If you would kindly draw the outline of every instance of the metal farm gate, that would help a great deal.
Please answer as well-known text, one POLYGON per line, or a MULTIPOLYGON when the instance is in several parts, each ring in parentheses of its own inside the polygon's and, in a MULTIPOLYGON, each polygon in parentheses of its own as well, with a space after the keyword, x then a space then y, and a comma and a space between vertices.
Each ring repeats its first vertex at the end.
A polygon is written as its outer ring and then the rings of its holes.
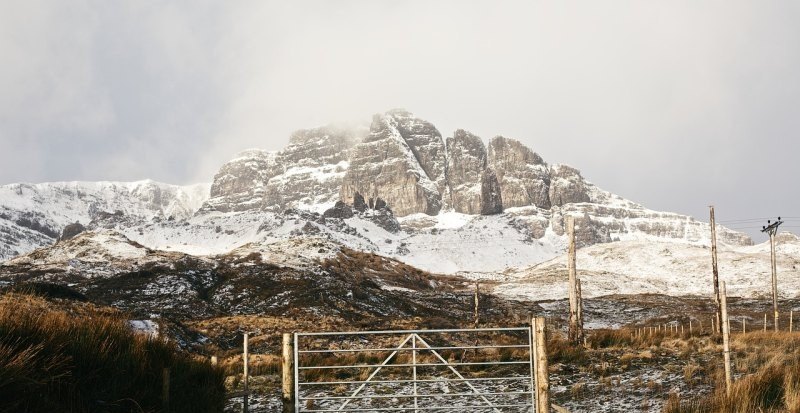
POLYGON ((452 329, 316 333, 294 333, 294 381, 296 400, 295 413, 348 412, 488 412, 497 413, 534 411, 533 351, 530 327, 513 328, 452 329))

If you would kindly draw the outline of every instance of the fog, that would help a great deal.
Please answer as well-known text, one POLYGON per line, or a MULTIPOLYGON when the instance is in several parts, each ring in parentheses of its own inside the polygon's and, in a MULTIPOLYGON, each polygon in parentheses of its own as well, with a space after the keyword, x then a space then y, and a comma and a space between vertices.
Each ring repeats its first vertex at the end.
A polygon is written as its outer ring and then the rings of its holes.
MULTIPOLYGON (((536 2, 231 1, 227 2, 77 1, 0 2, 0 183, 76 180, 155 180, 179 184, 210 181, 220 165, 245 148, 282 149, 292 131, 337 121, 367 123, 373 114, 401 106, 434 123, 445 137, 461 127, 488 139, 499 134, 522 140, 551 163, 567 163, 580 169, 586 178, 601 187, 655 209, 685 213, 707 221, 709 204, 716 205, 718 221, 800 215, 800 196, 797 191, 800 112, 800 2, 536 2)), ((732 223, 762 240, 755 223, 732 223)), ((788 218, 785 229, 800 228, 800 218, 788 218)))

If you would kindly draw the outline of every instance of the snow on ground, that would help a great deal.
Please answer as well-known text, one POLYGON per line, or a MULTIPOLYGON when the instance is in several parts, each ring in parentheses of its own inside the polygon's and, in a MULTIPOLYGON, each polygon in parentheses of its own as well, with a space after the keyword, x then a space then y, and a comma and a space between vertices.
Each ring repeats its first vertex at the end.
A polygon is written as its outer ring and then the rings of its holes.
MULTIPOLYGON (((584 297, 595 297, 610 294, 631 294, 654 293, 674 295, 709 295, 712 277, 710 248, 701 245, 645 241, 622 241, 604 244, 599 244, 577 250, 576 260, 584 297)), ((718 255, 720 280, 726 282, 729 296, 763 297, 771 294, 771 279, 769 243, 742 247, 719 246, 718 255)), ((546 300, 563 298, 566 294, 566 255, 561 256, 531 267, 508 272, 494 291, 509 298, 546 300)), ((800 239, 790 234, 782 234, 777 247, 777 259, 779 295, 783 297, 796 297, 800 292, 800 239)))
POLYGON ((132 242, 117 232, 109 230, 103 230, 94 232, 87 232, 67 241, 63 241, 53 247, 40 249, 31 254, 21 256, 11 260, 8 264, 59 265, 57 264, 69 265, 76 260, 85 263, 102 263, 112 260, 134 260, 144 258, 148 252, 147 248, 132 242))
POLYGON ((140 334, 143 334, 152 338, 157 338, 159 335, 159 325, 152 320, 129 320, 128 324, 133 331, 140 334))

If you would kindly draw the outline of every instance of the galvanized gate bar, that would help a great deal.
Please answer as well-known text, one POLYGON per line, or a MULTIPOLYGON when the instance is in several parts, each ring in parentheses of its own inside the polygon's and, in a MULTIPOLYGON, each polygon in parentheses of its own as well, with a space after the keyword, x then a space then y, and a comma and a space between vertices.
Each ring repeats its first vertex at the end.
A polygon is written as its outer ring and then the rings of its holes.
POLYGON ((445 333, 464 332, 468 333, 477 332, 490 332, 529 331, 530 327, 513 327, 509 328, 486 328, 464 329, 441 329, 419 330, 388 330, 366 331, 332 332, 322 332, 296 333, 300 336, 325 336, 348 335, 363 335, 386 334, 396 335, 407 334, 413 334, 417 333, 421 334, 432 333, 445 333))
MULTIPOLYGON (((448 366, 449 369, 460 378, 463 379, 464 377, 442 357, 439 353, 432 349, 433 354, 443 363, 448 366)), ((465 382, 470 389, 472 389, 475 394, 481 394, 470 382, 465 382)), ((481 399, 482 399, 490 406, 494 407, 490 401, 483 395, 480 395, 481 399)), ((420 337, 416 337, 421 341, 423 345, 428 346, 428 343, 420 337)), ((495 408, 493 410, 498 413, 502 413, 495 408)))
MULTIPOLYGON (((528 380, 534 378, 531 376, 510 376, 506 377, 478 378, 448 379, 448 381, 500 381, 523 380, 528 380)), ((312 382, 300 383, 300 385, 328 385, 351 384, 359 384, 367 382, 365 381, 336 381, 334 382, 312 382)), ((415 380, 407 379, 405 380, 373 380, 368 383, 376 384, 407 383, 411 383, 415 380)), ((425 382, 438 383, 444 381, 440 379, 419 379, 415 381, 419 383, 425 382)))
MULTIPOLYGON (((412 351, 412 348, 364 348, 362 349, 341 349, 319 350, 304 350, 300 351, 301 354, 312 353, 329 353, 352 352, 362 352, 393 351, 412 351)), ((449 347, 431 347, 431 349, 438 350, 452 350, 475 349, 506 348, 527 348, 530 346, 526 344, 524 345, 495 345, 473 346, 449 347)))
MULTIPOLYGON (((294 333, 295 413, 414 411, 490 411, 494 413, 519 412, 521 407, 530 412, 534 410, 533 360, 530 327, 506 328, 361 331, 345 332, 294 333), (374 346, 327 349, 318 347, 331 345, 331 340, 336 347, 357 339, 357 345, 370 343, 372 337, 377 335, 404 336, 398 346, 374 346), (365 359, 356 358, 367 362, 381 352, 392 352, 379 364, 336 364, 340 354, 367 354, 365 359), (489 337, 508 336, 503 342, 480 343, 477 335, 474 344, 459 346, 459 342, 472 341, 465 338, 478 333, 494 333, 489 337), (457 366, 480 367, 481 374, 506 373, 491 377, 467 377, 458 370, 457 366), (441 335, 448 345, 433 346, 420 336, 424 335, 441 335), (432 387, 420 393, 419 384, 446 384, 445 392, 431 392, 432 387), (359 373, 343 373, 373 368, 366 380, 351 380, 359 373), (349 380, 302 381, 310 374, 320 378, 341 377, 349 380), (466 385, 471 391, 448 392, 448 387, 459 384, 466 385), (314 358, 316 365, 303 365, 302 355, 325 358, 314 358), (362 394, 368 384, 401 387, 375 388, 367 394, 362 394), (426 353, 439 362, 420 362, 420 353, 426 353), (346 385, 359 385, 352 393, 340 394, 346 385), (529 365, 524 373, 517 376, 513 366, 529 365), (486 357, 511 357, 511 361, 487 361, 486 357), (443 367, 455 378, 446 378, 436 370, 443 367), (476 361, 464 361, 468 350, 472 350, 476 361), (377 374, 387 369, 389 378, 376 379, 377 374), (300 389, 318 389, 304 398, 300 389), (409 359, 399 359, 398 354, 410 352, 409 359), (311 338, 307 348, 303 349, 303 338, 311 338), (420 378, 418 368, 427 368, 426 373, 420 378), (452 361, 448 361, 440 351, 449 351, 448 356, 452 361), (522 361, 518 350, 528 353, 522 361), (347 407, 353 401, 359 401, 359 406, 347 407), (401 373, 399 369, 411 367, 408 373, 401 373), (520 339, 527 340, 519 344, 508 344, 520 339), (518 384, 518 389, 502 390, 518 384), (491 366, 506 366, 498 371, 491 366), (502 383, 504 387, 497 389, 492 388, 502 383), (312 373, 338 370, 334 373, 312 373), (375 406, 371 401, 384 401, 375 406), (387 394, 385 390, 394 390, 394 394, 387 394), (464 351, 458 359, 458 350, 464 351), (501 353, 504 349, 515 351, 501 353), (412 379, 401 378, 406 374, 412 379), (335 407, 330 404, 343 402, 335 407), (519 336, 513 333, 525 333, 519 336)), ((374 339, 379 343, 386 339, 374 339)))
MULTIPOLYGON (((382 368, 385 365, 398 353, 395 351, 388 357, 384 361, 367 379, 365 383, 360 386, 351 396, 351 399, 359 393, 368 383, 382 368)), ((406 343, 407 343, 411 336, 408 336, 400 345, 402 347, 406 343)), ((344 402, 338 411, 340 411, 348 404, 350 400, 344 402)))

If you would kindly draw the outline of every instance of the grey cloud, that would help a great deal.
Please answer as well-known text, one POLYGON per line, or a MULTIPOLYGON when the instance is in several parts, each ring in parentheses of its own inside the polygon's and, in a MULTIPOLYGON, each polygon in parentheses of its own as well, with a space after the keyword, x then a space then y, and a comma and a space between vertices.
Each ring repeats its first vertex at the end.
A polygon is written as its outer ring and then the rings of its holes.
POLYGON ((217 167, 236 152, 249 147, 281 149, 292 130, 337 121, 367 122, 372 113, 403 106, 434 122, 446 136, 461 127, 488 139, 499 134, 523 140, 550 162, 571 163, 600 186, 655 209, 671 210, 706 219, 708 203, 717 204, 719 220, 777 215, 800 216, 800 196, 796 192, 800 87, 798 64, 800 60, 800 6, 793 2, 583 2, 579 3, 509 2, 325 2, 64 2, 28 1, 0 5, 0 163, 0 183, 49 180, 152 179, 180 183, 210 180, 217 167))

